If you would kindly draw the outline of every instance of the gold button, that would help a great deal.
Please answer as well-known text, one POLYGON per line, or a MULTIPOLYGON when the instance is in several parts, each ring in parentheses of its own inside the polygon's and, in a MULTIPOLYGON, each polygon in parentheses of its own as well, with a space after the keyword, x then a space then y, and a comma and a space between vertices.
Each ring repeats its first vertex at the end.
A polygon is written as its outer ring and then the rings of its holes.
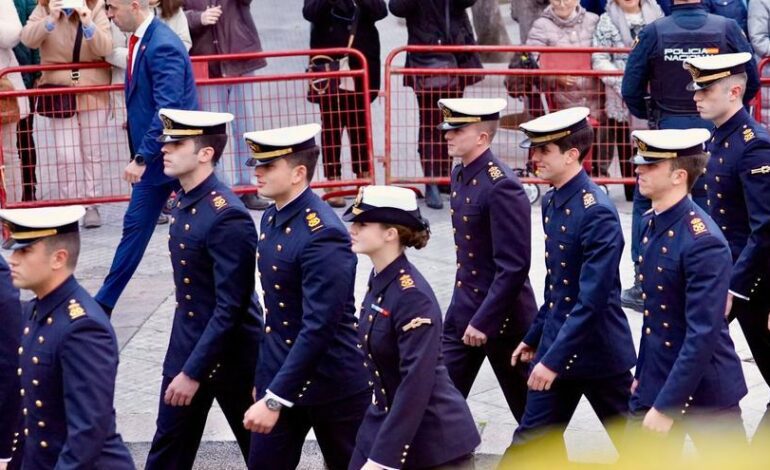
POLYGON ((278 304, 280 308, 285 308, 285 303, 281 302, 278 303, 278 304))
POLYGON ((265 329, 265 333, 268 333, 269 334, 272 330, 270 326, 266 326, 265 329))
POLYGON ((641 255, 639 255, 638 260, 639 263, 642 263, 643 261, 643 256, 641 255))
POLYGON ((455 190, 454 192, 453 190, 452 195, 453 198, 456 197, 457 194, 455 190))
POLYGON ((473 275, 477 275, 477 271, 476 270, 472 270, 471 273, 473 275))
POLYGON ((474 254, 472 253, 468 253, 468 257, 470 258, 474 258, 474 254))
POLYGON ((30 329, 29 327, 25 327, 23 331, 24 335, 30 334, 29 333, 30 329))
POLYGON ((48 446, 48 445, 46 441, 42 441, 41 440, 40 445, 43 448, 47 448, 48 446))
POLYGON ((37 379, 33 379, 32 382, 33 385, 35 386, 39 386, 39 381, 37 379))
POLYGON ((38 357, 34 356, 32 358, 32 363, 36 365, 39 364, 39 360, 38 357))
POLYGON ((20 346, 18 349, 18 354, 21 355, 23 354, 23 347, 20 346))
POLYGON ((663 287, 662 285, 658 285, 657 287, 658 291, 663 291, 663 287))
POLYGON ((25 395, 25 389, 21 388, 19 392, 20 392, 20 396, 24 397, 25 395))
POLYGON ((266 236, 267 235, 263 232, 260 236, 260 240, 264 240, 266 236))
POLYGON ((564 285, 569 285, 569 283, 568 279, 564 279, 563 282, 564 285))
POLYGON ((22 375, 22 368, 18 368, 17 371, 17 375, 20 376, 22 375))
POLYGON ((462 218, 463 222, 468 222, 468 218, 467 216, 463 216, 462 218))
POLYGON ((458 280, 456 283, 456 287, 460 288, 462 286, 462 282, 458 280))
POLYGON ((42 408, 43 404, 44 403, 40 400, 36 400, 35 402, 35 406, 38 408, 42 408))
POLYGON ((571 297, 567 296, 566 298, 565 296, 565 301, 567 302, 571 302, 572 298, 571 300, 571 297))
POLYGON ((667 308, 667 306, 666 305, 662 305, 659 307, 663 310, 666 310, 667 308))
POLYGON ((45 422, 43 421, 38 421, 37 426, 43 428, 41 427, 45 427, 45 422))
POLYGON ((465 202, 468 204, 470 204, 471 201, 469 197, 466 197, 465 202))
POLYGON ((292 344, 292 340, 291 339, 287 339, 285 340, 286 344, 290 345, 292 344))
POLYGON ((192 318, 195 315, 194 312, 190 311, 188 311, 188 317, 192 318))
POLYGON ((282 245, 278 244, 276 247, 277 251, 280 252, 282 251, 282 245))
POLYGON ((185 224, 184 227, 185 230, 188 231, 190 230, 190 226, 189 224, 185 224))
POLYGON ((665 346, 670 348, 672 345, 672 343, 668 341, 665 341, 665 346))
POLYGON ((369 314, 371 315, 368 315, 368 321, 371 322, 373 321, 373 315, 369 314))
POLYGON ((189 278, 185 277, 183 280, 184 283, 186 284, 190 284, 190 282, 191 282, 189 278))
POLYGON ((661 273, 663 272, 663 268, 659 266, 656 268, 657 272, 661 273))
POLYGON ((638 276, 638 280, 641 281, 645 280, 644 279, 644 275, 640 273, 638 276))
POLYGON ((566 232, 566 226, 563 226, 563 224, 560 228, 562 232, 566 232))
POLYGON ((28 428, 24 428, 23 432, 25 436, 29 436, 29 430, 28 428))
POLYGON ((180 243, 179 246, 179 248, 183 250, 185 249, 185 245, 184 243, 180 243))
POLYGON ((568 217, 571 213, 571 210, 568 208, 566 209, 565 210, 566 215, 568 215, 568 217))
POLYGON ((548 223, 549 222, 549 218, 547 215, 544 220, 545 223, 548 223))
POLYGON ((186 294, 185 297, 186 301, 187 299, 188 301, 192 299, 191 296, 192 295, 186 294))
POLYGON ((191 212, 193 216, 194 215, 197 213, 197 209, 196 208, 192 208, 191 212))
POLYGON ((646 242, 647 244, 649 240, 647 236, 645 236, 642 241, 642 242, 646 244, 646 242))
POLYGON ((281 287, 279 286, 281 285, 275 284, 274 286, 275 290, 280 290, 281 287))
POLYGON ((661 248, 662 253, 664 253, 664 254, 668 252, 667 246, 666 248, 665 246, 661 248))
POLYGON ((645 300, 647 299, 647 295, 646 293, 642 293, 642 299, 645 300))
POLYGON ((471 236, 469 235, 465 235, 466 240, 471 240, 471 236))
POLYGON ((53 319, 52 317, 48 317, 46 321, 47 326, 48 325, 51 325, 53 323, 53 319))
POLYGON ((670 326, 671 325, 667 322, 663 322, 662 324, 664 328, 669 328, 670 326))
POLYGON ((562 268, 566 268, 567 264, 566 262, 560 262, 560 264, 562 268))
POLYGON ((650 313, 648 309, 645 309, 643 313, 644 313, 644 316, 649 316, 650 313))
POLYGON ((292 230, 291 227, 286 227, 285 232, 286 234, 290 234, 292 230))
POLYGON ((719 209, 720 214, 725 214, 726 210, 725 212, 725 209, 721 208, 722 209, 719 209))
POLYGON ((549 304, 549 308, 553 308, 554 306, 554 302, 550 302, 549 304))
POLYGON ((673 230, 669 230, 667 233, 669 237, 673 237, 675 234, 673 230))

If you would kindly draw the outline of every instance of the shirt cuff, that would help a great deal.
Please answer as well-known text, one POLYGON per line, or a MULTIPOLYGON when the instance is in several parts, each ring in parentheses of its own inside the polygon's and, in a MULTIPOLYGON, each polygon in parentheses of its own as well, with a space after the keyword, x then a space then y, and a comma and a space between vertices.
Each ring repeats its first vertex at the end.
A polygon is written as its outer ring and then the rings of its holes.
POLYGON ((7 458, 0 458, 0 463, 9 463, 11 460, 11 458, 9 457, 7 458))
POLYGON ((266 392, 265 398, 271 398, 277 401, 287 408, 289 408, 293 407, 294 403, 286 400, 276 395, 268 389, 266 392))
POLYGON ((50 33, 51 32, 55 29, 55 23, 50 22, 47 18, 45 21, 45 27, 46 31, 50 33))
POLYGON ((370 459, 367 459, 368 462, 383 468, 383 469, 388 470, 400 470, 398 469, 393 467, 389 467, 378 463, 370 459))
POLYGON ((91 40, 93 37, 95 33, 96 29, 96 27, 94 23, 91 24, 87 26, 82 26, 83 33, 83 37, 87 40, 91 40))
POLYGON ((736 297, 746 301, 748 301, 751 299, 748 297, 743 295, 736 292, 732 290, 729 290, 727 291, 735 297, 736 297))

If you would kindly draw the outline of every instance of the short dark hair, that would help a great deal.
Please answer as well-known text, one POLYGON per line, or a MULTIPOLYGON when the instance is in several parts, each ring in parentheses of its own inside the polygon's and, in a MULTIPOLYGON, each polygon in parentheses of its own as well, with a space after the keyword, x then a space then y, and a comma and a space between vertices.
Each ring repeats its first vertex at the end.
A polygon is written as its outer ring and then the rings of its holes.
POLYGON ((572 148, 576 148, 579 152, 578 160, 582 162, 591 149, 594 139, 594 129, 589 125, 581 129, 554 142, 563 154, 572 148))
POLYGON ((79 232, 69 232, 43 238, 42 240, 45 244, 49 254, 60 249, 67 251, 68 255, 67 267, 74 270, 76 267, 80 251, 80 239, 79 232))
POLYGON ((202 149, 208 147, 213 148, 214 152, 212 159, 212 164, 217 165, 228 142, 228 136, 225 134, 215 134, 213 135, 206 135, 198 136, 193 138, 194 146, 194 152, 197 153, 202 149))
POLYGON ((478 123, 480 130, 487 133, 489 137, 488 139, 491 144, 497 132, 499 125, 499 121, 495 120, 493 121, 482 121, 478 123))
POLYGON ((314 146, 315 147, 303 150, 287 155, 285 158, 290 167, 294 168, 300 165, 305 166, 307 171, 306 179, 309 184, 312 181, 320 152, 320 147, 314 146))
POLYGON ((671 172, 681 169, 687 172, 687 178, 688 192, 691 191, 698 177, 702 175, 707 163, 709 156, 707 152, 694 155, 677 157, 678 158, 671 159, 671 172))

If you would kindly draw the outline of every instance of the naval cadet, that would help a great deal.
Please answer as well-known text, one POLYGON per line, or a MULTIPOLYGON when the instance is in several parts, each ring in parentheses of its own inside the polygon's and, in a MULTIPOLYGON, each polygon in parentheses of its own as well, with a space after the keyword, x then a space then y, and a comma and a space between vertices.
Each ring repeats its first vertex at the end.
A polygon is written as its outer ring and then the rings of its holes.
POLYGON ((22 418, 11 466, 27 470, 72 469, 85 468, 119 470, 135 468, 131 456, 116 429, 113 401, 118 362, 118 343, 107 315, 73 276, 80 250, 79 221, 86 212, 82 206, 0 210, 0 217, 10 234, 2 248, 13 250, 9 262, 14 286, 32 291, 36 296, 24 306, 23 313, 25 321, 18 351, 18 374, 21 384, 19 392, 22 403, 22 418))
POLYGON ((12 436, 17 427, 20 414, 19 378, 17 374, 18 360, 17 352, 20 342, 23 321, 18 289, 13 285, 9 268, 4 258, 0 257, 0 320, 3 326, 0 330, 0 470, 4 470, 11 457, 14 445, 18 443, 18 436, 12 436))
MULTIPOLYGON (((514 434, 506 459, 512 459, 523 446, 535 442, 550 432, 560 435, 566 428, 582 396, 586 397, 604 426, 626 415, 632 379, 630 371, 636 359, 629 323, 620 305, 619 265, 624 245, 621 225, 614 204, 583 170, 582 161, 591 150, 594 132, 588 121, 589 108, 579 107, 561 110, 520 125, 527 137, 520 146, 530 148, 537 175, 554 186, 543 198, 542 220, 545 237, 545 264, 547 269, 544 302, 530 330, 513 353, 512 362, 533 362, 525 413, 514 434)), ((615 444, 619 447, 619 437, 610 432, 615 444)))
MULTIPOLYGON (((648 25, 640 33, 638 39, 629 56, 622 82, 622 96, 631 114, 641 119, 648 119, 651 129, 683 129, 699 127, 710 129, 714 126, 709 121, 701 118, 693 100, 693 92, 685 90, 690 77, 681 67, 685 60, 694 57, 733 52, 752 52, 752 47, 742 30, 733 19, 709 13, 700 0, 674 0, 674 5, 670 16, 659 19, 648 25)), ((635 284, 623 292, 621 298, 623 306, 642 312, 637 260, 639 253, 642 227, 641 220, 643 213, 650 208, 650 201, 640 195, 637 188, 634 194, 632 221, 631 254, 635 264, 635 284)), ((747 106, 760 87, 756 65, 753 59, 747 68, 748 82, 743 102, 747 106)), ((705 182, 702 178, 692 191, 692 197, 701 207, 706 208, 706 192, 703 186, 705 182)))
POLYGON ((708 214, 688 197, 688 193, 709 159, 702 146, 711 134, 706 129, 634 131, 638 152, 634 159, 641 193, 652 200, 652 210, 645 214, 641 254, 639 258, 644 305, 642 336, 630 403, 631 420, 649 431, 668 434, 667 442, 680 451, 686 432, 701 453, 718 453, 720 448, 710 437, 720 441, 729 436, 746 441, 738 402, 747 392, 741 365, 730 336, 724 314, 731 276, 732 259, 728 245, 721 231, 708 214))
POLYGON ((168 243, 174 275, 176 302, 172 331, 164 362, 156 431, 146 462, 146 469, 189 469, 193 466, 208 414, 215 399, 218 403, 234 434, 245 461, 248 455, 250 435, 241 425, 242 414, 253 402, 251 393, 261 331, 261 311, 255 291, 255 259, 257 235, 253 219, 241 200, 213 174, 228 141, 226 126, 233 118, 232 114, 168 109, 160 109, 159 116, 164 128, 158 140, 162 145, 164 174, 179 180, 181 186, 172 209, 168 243))
POLYGON ((346 469, 351 459, 357 431, 371 398, 371 394, 363 364, 368 364, 357 344, 354 292, 356 257, 351 251, 350 238, 344 225, 332 208, 309 188, 320 151, 315 139, 321 128, 317 123, 299 126, 246 133, 244 137, 251 151, 250 165, 254 166, 260 193, 274 200, 275 205, 267 209, 262 217, 258 249, 258 263, 265 306, 265 329, 255 381, 257 402, 245 413, 244 426, 253 432, 249 464, 251 470, 293 470, 299 463, 306 434, 312 427, 329 470, 346 469))
POLYGON ((498 127, 499 114, 506 104, 504 99, 443 99, 438 101, 445 120, 439 126, 445 133, 449 155, 462 161, 452 170, 450 203, 457 262, 454 292, 446 314, 442 347, 447 368, 454 383, 462 394, 467 397, 484 360, 488 358, 511 411, 518 421, 523 415, 527 392, 527 366, 522 364, 512 367, 510 359, 513 351, 528 330, 537 310, 529 278, 531 250, 531 208, 521 183, 511 169, 497 158, 489 148, 498 127))
POLYGON ((442 315, 433 290, 415 266, 410 263, 405 253, 406 247, 420 249, 426 246, 430 236, 428 222, 420 214, 415 193, 409 189, 391 186, 370 186, 361 188, 355 204, 348 209, 343 218, 352 223, 350 230, 353 252, 369 256, 374 265, 359 317, 359 346, 366 355, 366 366, 373 389, 373 399, 358 432, 356 448, 348 470, 415 469, 473 469, 473 451, 480 442, 480 437, 466 401, 454 386, 443 363, 441 351, 442 315))
POLYGON ((754 120, 742 105, 746 87, 746 68, 753 66, 750 53, 737 53, 691 59, 684 64, 694 77, 689 87, 695 91, 695 101, 703 118, 713 121, 716 127, 707 145, 710 156, 707 166, 706 177, 708 197, 707 206, 711 216, 720 227, 729 244, 734 264, 727 301, 726 314, 731 318, 737 317, 755 361, 766 383, 770 386, 770 332, 767 327, 770 304, 770 273, 767 262, 770 258, 770 136, 765 128, 754 120))

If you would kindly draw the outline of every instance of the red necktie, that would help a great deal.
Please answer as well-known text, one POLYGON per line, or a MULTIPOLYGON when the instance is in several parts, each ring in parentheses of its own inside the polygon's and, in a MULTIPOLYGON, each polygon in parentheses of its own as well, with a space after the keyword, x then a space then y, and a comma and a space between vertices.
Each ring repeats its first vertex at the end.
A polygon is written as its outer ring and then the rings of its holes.
POLYGON ((127 64, 128 78, 129 82, 132 76, 133 60, 134 49, 136 45, 139 40, 139 37, 133 34, 129 37, 128 52, 127 64))

